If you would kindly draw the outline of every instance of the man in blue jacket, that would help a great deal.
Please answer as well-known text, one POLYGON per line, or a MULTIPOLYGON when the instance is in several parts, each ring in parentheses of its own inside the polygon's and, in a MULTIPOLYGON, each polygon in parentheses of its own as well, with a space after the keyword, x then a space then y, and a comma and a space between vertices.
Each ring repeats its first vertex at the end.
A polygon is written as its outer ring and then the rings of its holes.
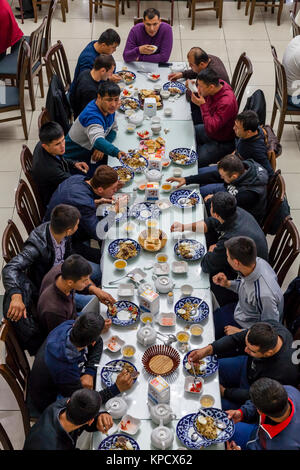
POLYGON ((291 386, 284 386, 275 380, 263 377, 252 384, 249 391, 251 400, 247 401, 239 410, 228 410, 227 413, 229 418, 233 419, 236 424, 232 442, 227 442, 227 450, 300 450, 300 392, 295 388, 291 386))

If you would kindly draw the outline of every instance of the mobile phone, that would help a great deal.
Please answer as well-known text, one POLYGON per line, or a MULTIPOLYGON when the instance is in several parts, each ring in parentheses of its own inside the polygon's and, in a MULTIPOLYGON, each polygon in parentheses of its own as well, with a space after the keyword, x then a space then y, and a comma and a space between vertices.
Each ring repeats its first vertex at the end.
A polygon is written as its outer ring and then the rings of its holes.
POLYGON ((167 63, 169 62, 164 63, 160 62, 158 63, 158 67, 168 67, 173 65, 173 63, 167 63))

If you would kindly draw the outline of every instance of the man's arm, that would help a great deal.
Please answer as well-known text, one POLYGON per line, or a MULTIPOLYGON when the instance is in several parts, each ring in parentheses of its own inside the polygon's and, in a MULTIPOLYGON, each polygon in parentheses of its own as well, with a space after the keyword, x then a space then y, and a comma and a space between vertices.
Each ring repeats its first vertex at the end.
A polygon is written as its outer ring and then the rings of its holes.
POLYGON ((217 110, 211 116, 209 106, 206 102, 200 106, 201 112, 206 133, 210 136, 212 136, 222 128, 225 124, 230 114, 230 105, 227 103, 220 103, 217 110))
POLYGON ((171 54, 173 43, 173 38, 172 27, 163 22, 160 27, 164 27, 164 31, 161 36, 158 51, 160 52, 148 55, 146 54, 141 54, 139 60, 145 62, 157 63, 161 63, 168 62, 171 54))
POLYGON ((135 33, 134 26, 130 31, 127 39, 125 47, 123 53, 123 58, 125 62, 131 62, 135 61, 140 60, 139 43, 138 45, 137 38, 135 33))
POLYGON ((204 256, 201 261, 201 266, 204 272, 212 274, 218 272, 224 271, 224 269, 227 265, 227 261, 226 252, 224 245, 224 241, 219 240, 216 245, 213 251, 211 252, 208 251, 204 256))

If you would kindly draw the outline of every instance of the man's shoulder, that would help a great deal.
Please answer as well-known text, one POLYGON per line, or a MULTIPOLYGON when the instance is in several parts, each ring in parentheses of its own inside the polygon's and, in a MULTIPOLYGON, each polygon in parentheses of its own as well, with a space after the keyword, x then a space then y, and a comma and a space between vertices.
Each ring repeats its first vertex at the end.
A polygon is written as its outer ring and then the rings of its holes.
POLYGON ((89 42, 86 46, 82 51, 79 56, 78 62, 79 61, 85 56, 89 53, 93 52, 94 49, 95 51, 94 46, 95 42, 98 42, 94 40, 94 41, 89 42))
MULTIPOLYGON (((78 117, 78 119, 80 123, 83 127, 87 127, 92 124, 98 124, 102 126, 105 121, 104 115, 102 113, 96 104, 96 100, 94 100, 87 104, 87 105, 78 117)), ((75 122, 76 123, 77 119, 75 122)))

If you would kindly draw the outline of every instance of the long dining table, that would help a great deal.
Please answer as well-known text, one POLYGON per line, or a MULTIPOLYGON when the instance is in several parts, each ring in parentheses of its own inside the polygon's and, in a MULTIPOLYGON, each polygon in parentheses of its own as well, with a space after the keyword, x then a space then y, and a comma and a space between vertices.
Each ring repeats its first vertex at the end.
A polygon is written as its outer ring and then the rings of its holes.
MULTIPOLYGON (((112 336, 119 336, 126 344, 133 345, 136 349, 134 356, 128 360, 138 369, 139 375, 132 388, 121 395, 128 404, 127 413, 141 421, 139 430, 133 437, 138 443, 141 450, 156 450, 151 441, 151 434, 156 425, 152 422, 148 402, 148 383, 153 377, 143 367, 142 358, 148 346, 144 346, 137 341, 137 332, 143 325, 140 320, 127 326, 112 325, 108 332, 103 335, 103 343, 112 336)), ((128 261, 125 270, 119 272, 114 266, 114 258, 108 253, 108 246, 114 239, 125 238, 137 239, 140 232, 146 228, 145 222, 129 218, 113 225, 107 233, 106 239, 102 243, 101 269, 102 273, 102 288, 118 300, 122 300, 119 289, 119 284, 124 282, 134 284, 134 295, 127 299, 139 306, 138 286, 128 278, 120 279, 127 273, 136 268, 142 269, 145 283, 154 285, 153 268, 156 253, 147 251, 142 248, 139 255, 128 261), (134 225, 134 232, 128 234, 125 229, 128 222, 134 225), (111 283, 119 278, 120 282, 111 283)), ((169 450, 190 449, 176 436, 176 428, 182 417, 198 412, 202 394, 212 395, 215 401, 214 407, 221 408, 218 371, 205 379, 201 396, 186 391, 184 386, 187 373, 183 366, 183 358, 187 352, 182 352, 177 341, 171 345, 180 353, 180 366, 169 376, 163 377, 170 384, 170 404, 173 414, 173 420, 167 425, 174 433, 174 440, 169 450)), ((188 265, 188 272, 183 274, 174 273, 170 268, 169 277, 173 285, 174 305, 169 305, 167 293, 159 293, 160 312, 171 312, 178 300, 183 297, 181 289, 182 284, 189 284, 193 290, 191 295, 203 299, 209 305, 209 315, 201 324, 204 333, 198 337, 190 335, 188 351, 205 346, 214 340, 213 308, 208 275, 202 271, 200 261, 190 261, 188 265)), ((173 113, 170 118, 165 118, 163 109, 157 112, 157 116, 161 117, 162 129, 160 136, 165 139, 165 156, 174 148, 195 148, 194 130, 189 104, 184 95, 178 99, 168 103, 168 107, 172 107, 173 113)), ((174 244, 183 238, 190 238, 200 241, 206 249, 205 237, 203 233, 184 232, 170 232, 170 227, 174 221, 189 223, 203 219, 205 207, 201 200, 194 208, 183 209, 173 206, 161 211, 158 220, 159 228, 164 231, 167 237, 166 245, 158 252, 168 256, 168 262, 171 269, 172 261, 179 261, 174 252, 174 244)), ((136 134, 126 133, 127 120, 123 112, 117 112, 118 133, 114 144, 124 151, 138 148, 139 140, 136 134)), ((144 193, 132 190, 145 180, 145 175, 136 173, 133 180, 120 190, 120 194, 127 194, 129 198, 129 207, 145 199, 144 193)), ((143 88, 152 88, 153 82, 149 81, 146 74, 138 72, 142 65, 137 63, 127 64, 118 61, 116 70, 121 70, 124 65, 137 76, 134 87, 143 88)), ((112 352, 104 348, 97 371, 96 390, 103 388, 101 373, 102 367, 110 361, 123 358, 121 352, 112 352)), ((175 326, 160 326, 155 315, 153 326, 157 332, 175 334, 180 331, 188 331, 189 324, 177 316, 175 326)), ((158 68, 157 64, 147 64, 147 70, 161 75, 160 85, 168 81, 169 68, 158 68)), ((103 317, 107 319, 107 307, 94 299, 86 306, 85 311, 98 310, 103 317)), ((171 163, 169 167, 162 169, 161 186, 169 176, 173 176, 174 169, 180 167, 171 163)), ((197 173, 197 162, 189 166, 180 166, 183 177, 197 173)), ((96 449, 106 436, 99 432, 93 433, 92 448, 96 449)), ((117 158, 109 157, 108 164, 113 167, 121 164, 117 158)), ((151 123, 150 119, 145 119, 140 129, 150 130, 151 123)), ((114 420, 114 427, 107 433, 110 435, 117 431, 120 420, 114 420)), ((207 448, 220 450, 224 449, 224 443, 218 443, 207 448)), ((171 194, 160 191, 160 200, 167 200, 171 194)), ((190 447, 194 449, 203 448, 194 444, 190 447)), ((99 206, 98 214, 103 213, 103 207, 99 206)), ((161 344, 157 335, 156 344, 161 344)), ((198 187, 190 185, 189 189, 198 187)), ((168 100, 163 103, 165 107, 168 100)))

